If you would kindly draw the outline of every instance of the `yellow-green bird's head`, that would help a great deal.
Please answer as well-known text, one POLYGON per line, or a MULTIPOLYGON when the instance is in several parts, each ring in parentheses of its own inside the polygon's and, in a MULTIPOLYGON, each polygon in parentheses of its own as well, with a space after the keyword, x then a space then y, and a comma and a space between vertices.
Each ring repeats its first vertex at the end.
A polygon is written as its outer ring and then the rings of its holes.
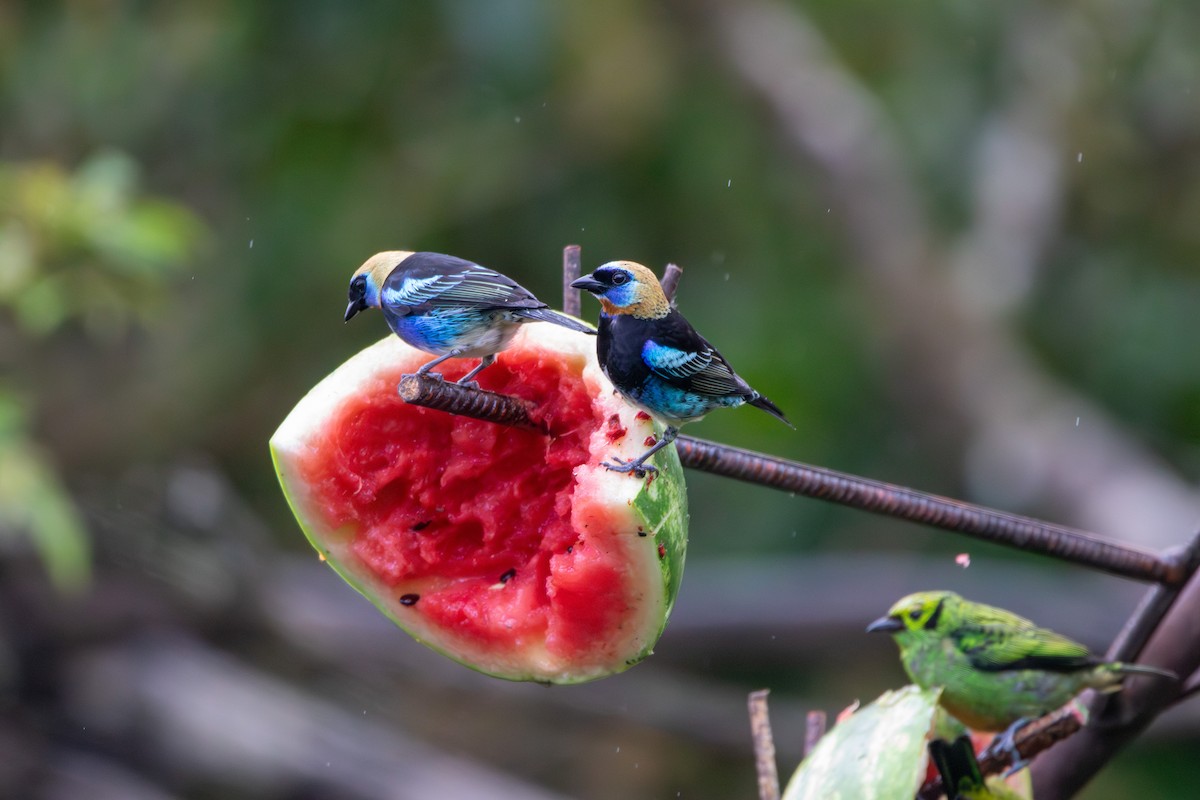
POLYGON ((349 321, 360 311, 369 308, 379 308, 381 304, 381 290, 386 279, 397 266, 414 254, 412 251, 384 251, 375 254, 368 259, 355 271, 349 284, 348 297, 349 301, 345 314, 345 321, 349 321))
POLYGON ((901 643, 914 637, 939 637, 954 629, 960 620, 963 598, 954 592, 937 590, 913 593, 896 602, 889 610, 887 614, 871 623, 867 628, 868 632, 891 632, 901 643))

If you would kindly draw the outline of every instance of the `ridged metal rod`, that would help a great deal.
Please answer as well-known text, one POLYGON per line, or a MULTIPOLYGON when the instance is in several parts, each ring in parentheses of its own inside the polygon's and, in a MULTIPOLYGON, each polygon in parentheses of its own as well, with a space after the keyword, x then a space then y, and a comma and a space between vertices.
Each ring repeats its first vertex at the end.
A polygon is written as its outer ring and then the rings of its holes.
POLYGON ((547 426, 534 420, 532 413, 536 408, 532 404, 518 398, 475 388, 470 388, 446 381, 440 377, 412 373, 402 375, 399 385, 399 393, 402 399, 411 404, 504 425, 530 429, 544 434, 549 433, 547 426))
POLYGON ((685 467, 932 526, 1021 549, 1052 556, 1128 578, 1174 585, 1182 584, 1188 574, 1180 564, 1169 562, 1152 552, 1100 538, 1094 534, 874 480, 825 469, 686 436, 679 436, 675 442, 682 463, 685 467))
MULTIPOLYGON (((1101 538, 1091 533, 898 486, 691 437, 679 436, 674 444, 684 467, 952 531, 1029 552, 1036 552, 1123 577, 1175 586, 1183 584, 1195 565, 1186 559, 1161 557, 1152 552, 1101 538)), ((402 376, 399 393, 407 402, 488 421, 549 432, 544 424, 535 421, 534 407, 524 400, 413 374, 402 376)))

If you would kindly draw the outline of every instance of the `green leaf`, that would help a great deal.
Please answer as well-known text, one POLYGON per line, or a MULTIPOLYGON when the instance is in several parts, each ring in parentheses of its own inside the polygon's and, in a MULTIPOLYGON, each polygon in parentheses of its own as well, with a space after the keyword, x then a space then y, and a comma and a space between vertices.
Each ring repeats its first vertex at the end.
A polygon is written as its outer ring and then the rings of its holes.
POLYGON ((38 552, 53 582, 61 590, 79 590, 88 581, 90 568, 90 544, 85 526, 74 505, 42 451, 27 437, 24 427, 24 412, 14 398, 0 391, 0 547, 13 545, 23 533, 38 552))
POLYGON ((926 742, 935 718, 940 689, 922 690, 913 685, 899 690, 888 692, 829 731, 795 772, 784 793, 783 800, 912 800, 925 778, 927 758, 926 742))

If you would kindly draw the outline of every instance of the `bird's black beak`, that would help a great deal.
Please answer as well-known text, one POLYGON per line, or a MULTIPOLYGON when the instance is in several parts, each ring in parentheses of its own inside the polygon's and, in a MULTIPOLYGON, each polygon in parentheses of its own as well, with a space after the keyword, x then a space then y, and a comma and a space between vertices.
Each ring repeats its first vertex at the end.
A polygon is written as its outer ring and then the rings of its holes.
POLYGON ((350 300, 345 313, 345 321, 347 322, 352 318, 360 311, 365 309, 368 307, 364 299, 361 297, 354 298, 353 296, 350 300))
POLYGON ((903 630, 905 626, 903 622, 896 618, 891 616, 884 616, 874 621, 867 626, 866 632, 883 632, 894 633, 903 630))
POLYGON ((595 279, 590 274, 581 277, 570 284, 573 288, 582 289, 594 294, 602 293, 608 289, 606 285, 595 279))

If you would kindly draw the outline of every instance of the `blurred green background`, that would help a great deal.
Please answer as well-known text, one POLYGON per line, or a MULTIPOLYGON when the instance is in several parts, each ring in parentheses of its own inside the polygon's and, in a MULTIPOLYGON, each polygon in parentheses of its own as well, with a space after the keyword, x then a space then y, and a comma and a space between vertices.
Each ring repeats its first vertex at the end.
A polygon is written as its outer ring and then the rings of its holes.
MULTIPOLYGON (((717 414, 688 433, 1072 524, 1156 549, 1185 541, 1200 516, 1200 269, 1200 6, 1187 2, 998 3, 537 1, 211 3, 0 2, 0 754, 0 796, 49 798, 754 797, 755 785, 744 693, 770 686, 782 774, 799 760, 806 709, 836 710, 904 682, 892 645, 861 630, 905 592, 945 587, 1021 612, 1103 650, 1141 595, 1137 585, 914 526, 702 475, 689 475, 692 521, 688 572, 673 621, 652 660, 592 686, 549 689, 491 681, 448 662, 403 637, 313 558, 277 488, 265 441, 306 389, 387 329, 377 316, 342 325, 347 280, 362 259, 383 248, 446 251, 502 270, 557 306, 563 245, 582 244, 585 269, 615 258, 684 266, 679 305, 750 382, 788 411, 797 433, 752 410, 717 414)), ((1200 717, 1187 706, 1165 716, 1082 793, 1086 798, 1173 797, 1193 781, 1200 717)))

